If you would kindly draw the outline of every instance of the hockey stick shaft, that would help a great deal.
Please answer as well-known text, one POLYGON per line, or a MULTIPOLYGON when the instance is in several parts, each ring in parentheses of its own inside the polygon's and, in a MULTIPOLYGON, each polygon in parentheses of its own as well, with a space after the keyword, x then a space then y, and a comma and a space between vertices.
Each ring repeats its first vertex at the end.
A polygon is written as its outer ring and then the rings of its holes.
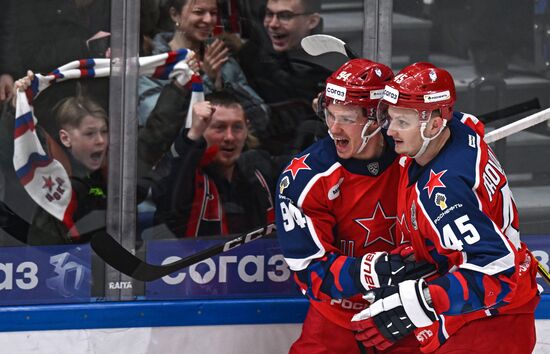
POLYGON ((538 272, 547 284, 550 286, 550 274, 548 270, 539 262, 537 260, 537 268, 538 272))
POLYGON ((143 281, 153 281, 214 256, 221 253, 234 249, 242 245, 256 240, 272 233, 275 229, 275 224, 270 224, 240 235, 175 262, 165 265, 158 265, 148 264, 131 253, 126 249, 106 232, 100 232, 95 234, 91 240, 91 246, 95 253, 103 259, 107 263, 119 271, 135 279, 143 281))
POLYGON ((504 108, 477 116, 481 120, 486 124, 518 114, 531 110, 537 109, 541 108, 538 98, 533 98, 533 99, 504 108))
POLYGON ((516 133, 529 128, 535 125, 550 119, 550 108, 544 110, 514 122, 490 132, 485 135, 484 139, 486 143, 491 143, 502 139, 516 133))

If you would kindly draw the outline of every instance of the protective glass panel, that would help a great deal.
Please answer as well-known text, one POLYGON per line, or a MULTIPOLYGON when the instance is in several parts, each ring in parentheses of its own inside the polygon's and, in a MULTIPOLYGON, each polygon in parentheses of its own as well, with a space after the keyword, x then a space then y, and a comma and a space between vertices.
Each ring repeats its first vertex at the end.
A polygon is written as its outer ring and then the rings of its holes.
MULTIPOLYGON (((394 1, 393 50, 392 66, 396 72, 412 62, 429 61, 448 70, 454 77, 457 90, 456 110, 473 114, 485 122, 488 130, 502 126, 550 106, 550 90, 547 28, 550 9, 544 1, 510 1, 505 4, 499 1, 394 1)), ((545 122, 495 144, 494 149, 508 174, 520 209, 522 220, 522 233, 550 233, 550 223, 538 216, 548 214, 550 207, 543 202, 533 206, 532 200, 549 200, 542 196, 550 192, 549 166, 544 161, 549 142, 549 124, 545 122)))
POLYGON ((0 280, 0 305, 87 302, 104 296, 104 266, 98 262, 88 243, 89 232, 105 226, 107 153, 109 142, 108 122, 109 84, 108 74, 109 64, 110 12, 110 1, 98 0, 76 1, 2 1, 0 13, 0 217, 0 280), (14 85, 26 91, 14 94, 14 85), (27 75, 29 69, 35 75, 27 75))
MULTIPOLYGON (((312 108, 312 101, 323 90, 326 78, 348 59, 345 55, 333 52, 311 55, 303 50, 300 43, 305 36, 324 33, 341 37, 356 53, 361 51, 362 2, 310 1, 228 1, 202 0, 181 6, 183 2, 176 2, 169 16, 170 6, 160 8, 157 26, 148 26, 143 15, 141 24, 143 35, 142 55, 152 55, 182 48, 193 48, 201 66, 200 82, 186 88, 167 80, 161 81, 145 77, 139 78, 138 118, 142 133, 156 123, 165 130, 155 135, 163 137, 154 143, 163 150, 150 173, 150 183, 139 184, 143 180, 138 176, 138 253, 150 264, 170 263, 209 248, 222 245, 238 235, 262 230, 274 221, 273 199, 278 175, 291 156, 327 134, 327 127, 312 108), (195 103, 199 83, 202 89, 208 103, 195 103), (357 26, 351 29, 347 24, 350 15, 357 16, 357 26), (201 19, 209 25, 200 31, 192 25, 201 19), (194 116, 188 111, 195 106, 194 116)), ((143 299, 226 297, 299 296, 274 234, 267 237, 231 251, 206 253, 205 260, 162 279, 143 284, 143 299)), ((237 241, 226 246, 230 249, 243 241, 237 241)), ((137 149, 149 149, 142 144, 140 139, 137 149)), ((248 239, 256 238, 254 232, 248 239)))
MULTIPOLYGON (((483 121, 488 132, 548 108, 550 104, 550 56, 548 31, 550 27, 550 7, 547 1, 425 1, 394 0, 392 40, 392 66, 396 73, 409 64, 420 61, 427 61, 446 69, 453 75, 457 91, 455 110, 473 114, 483 121)), ((547 268, 550 249, 550 168, 547 162, 550 143, 550 123, 547 121, 498 141, 491 145, 507 175, 519 211, 522 239, 547 268)))

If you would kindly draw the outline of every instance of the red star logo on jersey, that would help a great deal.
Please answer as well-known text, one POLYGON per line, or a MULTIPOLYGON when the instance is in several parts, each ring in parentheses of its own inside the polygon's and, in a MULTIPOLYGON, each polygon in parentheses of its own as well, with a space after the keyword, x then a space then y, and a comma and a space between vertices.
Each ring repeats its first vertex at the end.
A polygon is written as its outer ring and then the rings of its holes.
POLYGON ((305 155, 300 157, 294 158, 293 159, 289 165, 283 172, 284 174, 288 171, 290 171, 292 175, 293 180, 296 176, 300 170, 311 170, 311 169, 305 162, 305 161, 310 154, 309 153, 305 155))
POLYGON ((432 170, 430 170, 430 175, 429 180, 424 187, 423 190, 428 189, 428 197, 431 198, 431 196, 435 188, 441 187, 442 188, 446 188, 445 184, 441 181, 441 177, 448 171, 444 170, 438 173, 436 173, 432 170))
POLYGON ((405 219, 405 214, 403 213, 401 217, 402 218, 397 218, 397 221, 399 225, 399 230, 401 235, 401 239, 399 241, 399 245, 402 245, 406 243, 410 243, 410 242, 406 237, 406 235, 410 235, 410 229, 409 229, 405 219))
POLYGON ((395 244, 392 228, 394 230, 396 216, 387 216, 384 211, 379 201, 378 202, 372 216, 368 218, 355 219, 354 221, 367 231, 366 240, 364 244, 364 248, 379 240, 383 241, 394 246, 395 244))
POLYGON ((44 181, 43 189, 48 188, 48 191, 51 192, 55 184, 52 179, 51 176, 46 177, 42 176, 42 177, 44 181))

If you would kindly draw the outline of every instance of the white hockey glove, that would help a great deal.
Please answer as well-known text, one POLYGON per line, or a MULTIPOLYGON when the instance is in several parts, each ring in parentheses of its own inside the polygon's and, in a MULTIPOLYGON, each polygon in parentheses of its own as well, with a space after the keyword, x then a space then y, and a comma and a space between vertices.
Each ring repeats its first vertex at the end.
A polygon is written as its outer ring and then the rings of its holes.
POLYGON ((366 292, 370 290, 384 286, 395 285, 405 280, 416 280, 435 273, 436 269, 435 265, 425 262, 415 262, 412 252, 401 252, 398 254, 389 254, 385 252, 380 252, 368 253, 362 257, 360 267, 359 273, 361 284, 366 292))
POLYGON ((410 280, 405 281, 396 286, 386 286, 369 292, 365 297, 371 304, 368 308, 355 315, 352 319, 351 326, 355 332, 355 337, 366 347, 375 347, 380 350, 384 350, 392 345, 398 340, 412 333, 416 328, 429 326, 438 318, 432 306, 426 283, 422 279, 418 281, 410 280))

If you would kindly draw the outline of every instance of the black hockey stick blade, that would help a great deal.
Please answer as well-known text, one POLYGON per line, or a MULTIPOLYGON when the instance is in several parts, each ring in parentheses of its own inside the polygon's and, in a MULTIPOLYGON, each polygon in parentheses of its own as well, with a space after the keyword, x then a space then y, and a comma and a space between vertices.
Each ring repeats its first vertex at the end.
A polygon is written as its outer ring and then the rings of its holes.
POLYGON ((541 108, 538 98, 533 98, 533 99, 510 106, 502 109, 487 113, 479 115, 478 118, 486 124, 501 119, 507 118, 514 115, 523 113, 527 111, 541 108))
POLYGON ((352 59, 360 57, 344 42, 340 39, 330 35, 322 34, 315 34, 302 38, 301 45, 305 52, 313 56, 318 56, 326 53, 337 52, 342 54, 352 59))
POLYGON ((134 255, 126 249, 106 232, 95 233, 90 242, 91 246, 95 253, 111 266, 117 270, 135 279, 142 281, 151 281, 156 280, 187 267, 219 254, 230 250, 268 235, 275 231, 275 224, 271 224, 237 236, 217 245, 211 247, 175 262, 164 265, 156 265, 147 263, 134 255))

